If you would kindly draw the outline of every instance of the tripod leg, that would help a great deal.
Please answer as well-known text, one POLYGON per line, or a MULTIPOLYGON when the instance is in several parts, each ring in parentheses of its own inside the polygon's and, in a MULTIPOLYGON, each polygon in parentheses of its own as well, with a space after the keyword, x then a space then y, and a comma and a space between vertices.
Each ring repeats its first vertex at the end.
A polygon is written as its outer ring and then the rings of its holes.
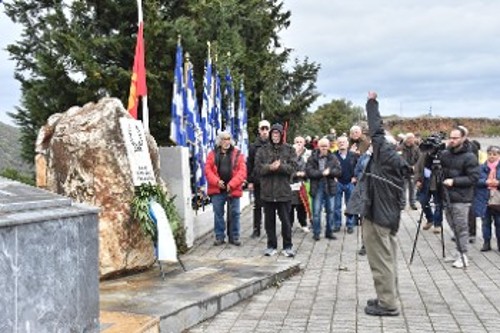
POLYGON ((445 258, 445 248, 444 231, 444 226, 442 222, 441 223, 441 236, 442 252, 442 257, 445 258))
POLYGON ((417 225, 417 230, 416 232, 414 241, 411 255, 410 260, 410 264, 412 264, 416 248, 416 246, 417 242, 421 227, 422 220, 423 218, 424 210, 422 207, 419 219, 417 225))

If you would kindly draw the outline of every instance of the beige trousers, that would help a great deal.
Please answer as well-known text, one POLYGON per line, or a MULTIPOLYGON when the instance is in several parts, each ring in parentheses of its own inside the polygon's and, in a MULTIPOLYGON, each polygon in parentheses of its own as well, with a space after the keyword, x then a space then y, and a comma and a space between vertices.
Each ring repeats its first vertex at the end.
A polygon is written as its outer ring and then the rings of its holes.
POLYGON ((398 308, 398 293, 397 260, 397 239, 395 235, 391 235, 390 229, 377 225, 365 217, 363 220, 363 239, 365 246, 368 260, 372 273, 377 297, 381 306, 387 309, 393 310, 398 308))

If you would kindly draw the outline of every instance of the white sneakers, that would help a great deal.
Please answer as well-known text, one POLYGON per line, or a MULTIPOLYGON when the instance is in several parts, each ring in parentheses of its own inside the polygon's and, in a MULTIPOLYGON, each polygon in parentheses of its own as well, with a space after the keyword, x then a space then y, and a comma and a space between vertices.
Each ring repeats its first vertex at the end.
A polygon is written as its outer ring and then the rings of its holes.
POLYGON ((307 226, 303 226, 305 227, 301 227, 301 230, 305 233, 309 233, 310 231, 309 227, 307 226))
POLYGON ((464 253, 463 255, 463 259, 462 256, 460 256, 456 259, 452 265, 452 267, 457 268, 463 268, 468 266, 468 259, 466 255, 464 253))
POLYGON ((467 254, 463 254, 463 261, 462 259, 462 255, 457 251, 455 251, 453 255, 450 257, 445 258, 445 262, 449 262, 447 263, 453 262, 452 267, 457 268, 462 268, 467 267, 469 266, 468 259, 466 255, 467 254))

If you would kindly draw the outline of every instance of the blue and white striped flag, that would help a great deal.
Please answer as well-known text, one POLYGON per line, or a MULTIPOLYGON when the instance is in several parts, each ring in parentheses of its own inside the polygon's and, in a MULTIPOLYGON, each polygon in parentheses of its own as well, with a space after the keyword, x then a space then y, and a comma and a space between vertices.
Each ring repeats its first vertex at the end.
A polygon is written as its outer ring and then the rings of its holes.
POLYGON ((212 65, 209 53, 206 61, 205 70, 203 84, 203 100, 201 112, 201 122, 200 124, 202 132, 203 138, 203 144, 206 149, 209 145, 210 137, 212 134, 212 123, 209 118, 211 114, 213 106, 212 81, 212 65))
POLYGON ((226 68, 226 74, 225 81, 226 79, 225 94, 224 92, 225 98, 225 110, 224 114, 226 118, 225 121, 226 126, 225 130, 231 133, 232 137, 236 139, 238 138, 238 130, 236 127, 235 121, 234 100, 234 90, 232 77, 229 68, 226 68))
POLYGON ((184 91, 183 68, 183 53, 182 46, 178 42, 176 52, 176 57, 174 73, 174 79, 171 111, 170 134, 170 140, 180 146, 185 146, 186 142, 185 139, 183 115, 184 111, 184 91))
POLYGON ((196 144, 197 136, 197 132, 199 129, 199 119, 198 121, 199 113, 198 104, 196 98, 196 91, 194 86, 193 67, 191 63, 187 63, 185 68, 186 72, 186 87, 185 91, 184 108, 185 128, 186 132, 186 139, 188 146, 193 146, 196 144))
POLYGON ((249 142, 248 133, 247 127, 248 119, 246 104, 246 98, 244 90, 244 86, 243 81, 241 81, 239 95, 238 119, 239 127, 239 131, 238 146, 242 154, 246 157, 248 157, 249 142))

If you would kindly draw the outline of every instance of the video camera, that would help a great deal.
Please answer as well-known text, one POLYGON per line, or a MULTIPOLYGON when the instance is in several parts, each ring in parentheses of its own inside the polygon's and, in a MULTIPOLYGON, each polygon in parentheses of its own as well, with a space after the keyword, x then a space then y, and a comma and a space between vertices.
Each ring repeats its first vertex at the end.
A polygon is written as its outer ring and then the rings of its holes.
POLYGON ((423 140, 419 146, 420 150, 423 152, 429 152, 432 154, 434 154, 445 149, 446 149, 446 145, 443 141, 444 138, 445 140, 446 134, 442 132, 439 133, 435 133, 429 136, 423 140))

